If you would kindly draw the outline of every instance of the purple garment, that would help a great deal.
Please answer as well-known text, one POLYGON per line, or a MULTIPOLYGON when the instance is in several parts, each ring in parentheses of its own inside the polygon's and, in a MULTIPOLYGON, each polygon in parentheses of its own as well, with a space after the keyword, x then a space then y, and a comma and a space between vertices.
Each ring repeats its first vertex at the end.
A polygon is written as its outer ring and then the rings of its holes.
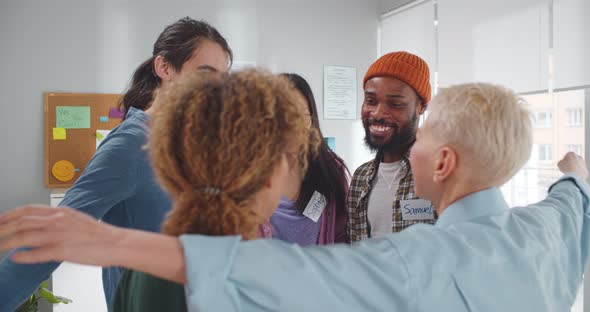
POLYGON ((310 245, 314 245, 318 243, 318 239, 320 232, 320 228, 324 214, 320 218, 317 223, 307 217, 296 209, 295 202, 284 198, 282 198, 277 209, 270 219, 272 230, 273 238, 279 239, 288 242, 298 244, 302 246, 310 245))

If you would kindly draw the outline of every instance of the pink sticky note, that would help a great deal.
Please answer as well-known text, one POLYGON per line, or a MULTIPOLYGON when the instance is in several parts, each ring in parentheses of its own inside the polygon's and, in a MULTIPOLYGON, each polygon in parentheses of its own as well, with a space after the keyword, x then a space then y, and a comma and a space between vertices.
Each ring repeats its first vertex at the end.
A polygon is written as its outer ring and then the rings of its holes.
POLYGON ((124 116, 124 111, 123 111, 118 108, 112 107, 114 108, 110 108, 109 115, 110 118, 123 118, 124 116))

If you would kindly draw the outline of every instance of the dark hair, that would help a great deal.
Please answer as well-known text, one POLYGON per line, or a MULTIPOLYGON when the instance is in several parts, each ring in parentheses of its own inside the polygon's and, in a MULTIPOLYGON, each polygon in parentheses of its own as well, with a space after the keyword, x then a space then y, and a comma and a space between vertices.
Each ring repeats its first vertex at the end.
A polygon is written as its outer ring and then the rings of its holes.
POLYGON ((141 64, 134 72, 130 86, 122 98, 119 104, 126 114, 131 107, 137 108, 143 110, 147 109, 152 103, 154 90, 160 85, 161 80, 157 75, 154 69, 154 60, 159 55, 163 57, 175 70, 180 71, 183 64, 193 56, 195 51, 204 40, 208 40, 218 44, 226 51, 229 57, 230 63, 233 61, 233 54, 226 40, 214 27, 203 21, 197 21, 188 17, 185 17, 166 27, 159 36, 154 44, 152 56, 141 64))
POLYGON ((308 159, 308 168, 303 180, 300 192, 296 202, 296 206, 302 212, 316 190, 327 198, 328 204, 336 202, 336 214, 339 215, 346 213, 346 201, 349 172, 343 160, 331 150, 324 139, 320 129, 319 121, 316 104, 311 88, 305 79, 296 74, 290 73, 281 74, 288 78, 294 86, 306 99, 311 119, 311 126, 316 129, 322 138, 316 158, 312 156, 308 159))

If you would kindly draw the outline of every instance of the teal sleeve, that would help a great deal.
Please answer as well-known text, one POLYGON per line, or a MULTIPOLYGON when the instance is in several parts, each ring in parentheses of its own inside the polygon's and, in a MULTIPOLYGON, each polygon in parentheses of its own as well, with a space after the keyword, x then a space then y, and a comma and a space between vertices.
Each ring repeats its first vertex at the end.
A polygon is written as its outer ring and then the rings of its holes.
POLYGON ((375 239, 360 243, 352 247, 344 244, 304 248, 276 240, 267 239, 242 242, 236 237, 212 237, 193 235, 184 235, 181 240, 185 254, 188 281, 185 287, 189 311, 385 311, 395 307, 400 311, 409 311, 411 283, 407 268, 392 242, 386 239, 375 239))
POLYGON ((588 265, 590 246, 590 188, 587 182, 573 174, 566 174, 550 187, 548 197, 538 205, 549 205, 557 212, 556 217, 548 222, 561 222, 560 226, 555 228, 560 230, 555 232, 555 235, 562 236, 561 242, 566 245, 573 251, 577 252, 569 255, 572 256, 570 268, 576 271, 580 279, 584 273, 588 265))

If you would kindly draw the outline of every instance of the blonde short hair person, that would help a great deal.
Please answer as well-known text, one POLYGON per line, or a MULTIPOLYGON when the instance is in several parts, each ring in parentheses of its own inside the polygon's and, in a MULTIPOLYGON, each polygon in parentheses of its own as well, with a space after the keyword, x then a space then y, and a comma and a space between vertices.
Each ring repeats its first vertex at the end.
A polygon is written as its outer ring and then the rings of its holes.
POLYGON ((429 115, 417 134, 419 138, 413 148, 410 160, 414 169, 415 181, 415 190, 418 196, 433 200, 434 206, 439 208, 439 213, 450 204, 449 200, 456 200, 458 196, 446 187, 452 185, 460 193, 502 185, 515 175, 530 157, 532 146, 532 125, 530 112, 525 107, 526 103, 512 92, 504 87, 481 83, 459 85, 443 89, 429 104, 429 115), (434 175, 431 179, 427 177, 415 177, 423 174, 434 175))
MULTIPOLYGON (((570 152, 557 165, 565 175, 550 188, 546 200, 525 207, 509 208, 498 187, 512 176, 526 161, 532 147, 530 121, 522 102, 511 92, 501 87, 485 84, 466 84, 443 90, 430 104, 431 112, 420 131, 410 156, 418 194, 433 202, 440 216, 435 225, 417 224, 397 233, 352 245, 304 248, 272 240, 243 241, 237 236, 217 237, 186 235, 179 238, 110 227, 67 208, 27 207, 17 209, 0 216, 0 237, 5 236, 0 249, 28 246, 39 248, 13 255, 14 260, 25 263, 54 260, 66 260, 99 265, 117 265, 142 271, 185 284, 189 311, 454 311, 568 311, 573 303, 587 265, 590 248, 590 219, 588 171, 583 159, 570 152)), ((401 203, 404 209, 417 210, 430 209, 417 204, 401 203)))

